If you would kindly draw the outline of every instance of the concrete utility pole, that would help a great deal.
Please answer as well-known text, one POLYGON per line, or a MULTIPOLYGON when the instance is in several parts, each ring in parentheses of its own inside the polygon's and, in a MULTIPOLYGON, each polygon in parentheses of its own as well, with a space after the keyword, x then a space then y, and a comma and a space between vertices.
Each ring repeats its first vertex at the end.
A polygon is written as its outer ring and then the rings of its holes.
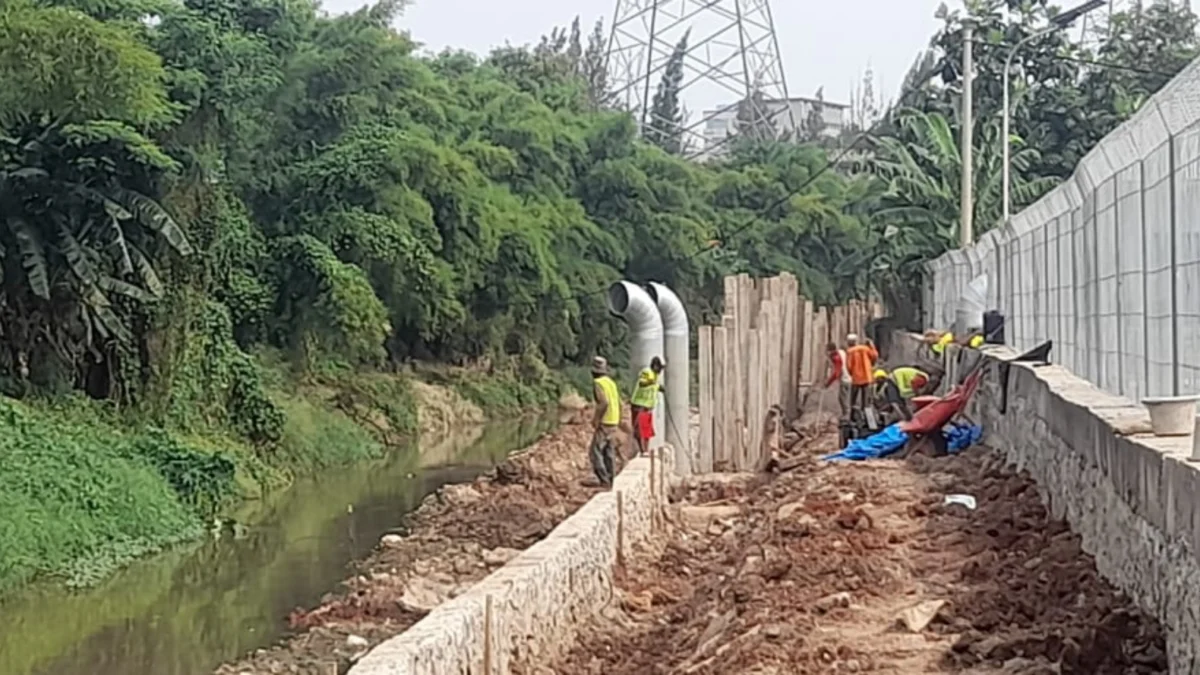
POLYGON ((963 22, 963 80, 961 126, 961 138, 962 174, 960 212, 960 247, 965 249, 973 243, 972 221, 973 215, 973 85, 974 78, 973 67, 973 35, 975 23, 974 18, 968 17, 963 22))
POLYGON ((1103 5, 1103 0, 1091 0, 1079 6, 1061 13, 1050 20, 1050 26, 1043 30, 1032 34, 1021 40, 1010 49, 1004 64, 1002 85, 1003 91, 1003 110, 1001 139, 1002 143, 1002 185, 1003 219, 1004 224, 1009 224, 1011 217, 1011 177, 1010 154, 1011 137, 1010 126, 1011 114, 1010 91, 1010 73, 1014 59, 1021 48, 1033 41, 1068 27, 1078 18, 1103 5))

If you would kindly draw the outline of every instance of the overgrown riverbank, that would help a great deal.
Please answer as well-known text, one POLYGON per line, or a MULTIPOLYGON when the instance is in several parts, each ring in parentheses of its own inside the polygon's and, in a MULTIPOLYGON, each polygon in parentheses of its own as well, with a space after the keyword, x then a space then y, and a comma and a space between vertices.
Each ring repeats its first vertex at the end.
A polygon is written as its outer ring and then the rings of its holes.
POLYGON ((485 373, 429 367, 403 374, 370 373, 298 378, 274 367, 263 369, 264 394, 279 412, 277 440, 250 444, 226 426, 153 424, 130 412, 82 398, 0 400, 0 520, 0 594, 37 578, 61 579, 71 586, 91 585, 132 559, 199 537, 235 507, 283 487, 297 477, 398 451, 423 432, 435 438, 453 429, 548 406, 571 388, 564 376, 546 372, 536 379, 505 372, 485 373))

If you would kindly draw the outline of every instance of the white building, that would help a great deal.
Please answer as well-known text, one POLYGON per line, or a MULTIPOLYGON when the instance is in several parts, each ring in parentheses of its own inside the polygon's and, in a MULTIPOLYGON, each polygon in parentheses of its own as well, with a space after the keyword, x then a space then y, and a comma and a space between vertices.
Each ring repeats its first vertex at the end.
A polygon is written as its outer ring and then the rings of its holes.
MULTIPOLYGON (((841 134, 848 122, 849 106, 810 98, 797 97, 788 99, 766 99, 765 104, 771 113, 780 132, 796 132, 803 128, 816 106, 820 106, 822 123, 821 135, 833 138, 841 134)), ((735 103, 704 112, 705 125, 703 131, 704 147, 699 156, 703 159, 712 159, 722 156, 726 150, 728 137, 736 133, 736 121, 739 104, 735 103)))

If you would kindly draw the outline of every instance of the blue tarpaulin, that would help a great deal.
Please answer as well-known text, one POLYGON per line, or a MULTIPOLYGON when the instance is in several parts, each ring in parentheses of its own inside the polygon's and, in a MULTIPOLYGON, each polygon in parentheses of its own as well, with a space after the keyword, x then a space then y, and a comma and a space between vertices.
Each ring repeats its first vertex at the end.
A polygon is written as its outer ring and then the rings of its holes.
POLYGON ((947 442, 947 451, 951 453, 955 453, 968 448, 979 442, 982 439, 983 429, 981 425, 952 424, 943 429, 943 436, 947 442))
MULTIPOLYGON (((846 448, 821 458, 827 461, 859 461, 886 457, 896 452, 908 441, 908 435, 899 428, 899 424, 894 424, 867 438, 851 440, 846 448)), ((947 451, 951 453, 959 452, 979 442, 984 432, 981 425, 952 424, 942 429, 942 433, 947 443, 947 451)))
POLYGON ((846 460, 857 461, 881 458, 893 453, 902 447, 908 441, 908 435, 899 428, 899 424, 894 424, 867 438, 851 440, 847 446, 838 452, 822 457, 827 461, 839 461, 846 460))

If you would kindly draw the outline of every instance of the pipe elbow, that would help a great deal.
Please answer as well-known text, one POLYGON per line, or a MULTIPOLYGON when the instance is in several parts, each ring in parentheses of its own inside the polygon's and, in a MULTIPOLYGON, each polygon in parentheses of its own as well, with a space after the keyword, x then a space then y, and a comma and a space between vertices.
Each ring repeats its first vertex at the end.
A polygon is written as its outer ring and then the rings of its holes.
POLYGON ((689 323, 687 313, 681 300, 671 289, 662 284, 656 282, 652 282, 647 285, 650 296, 654 299, 660 314, 665 333, 669 335, 677 335, 689 336, 689 323))
POLYGON ((611 313, 625 321, 635 334, 648 337, 657 335, 661 337, 663 330, 663 322, 656 304, 647 291, 636 284, 626 281, 619 281, 611 285, 608 294, 608 305, 611 313))

